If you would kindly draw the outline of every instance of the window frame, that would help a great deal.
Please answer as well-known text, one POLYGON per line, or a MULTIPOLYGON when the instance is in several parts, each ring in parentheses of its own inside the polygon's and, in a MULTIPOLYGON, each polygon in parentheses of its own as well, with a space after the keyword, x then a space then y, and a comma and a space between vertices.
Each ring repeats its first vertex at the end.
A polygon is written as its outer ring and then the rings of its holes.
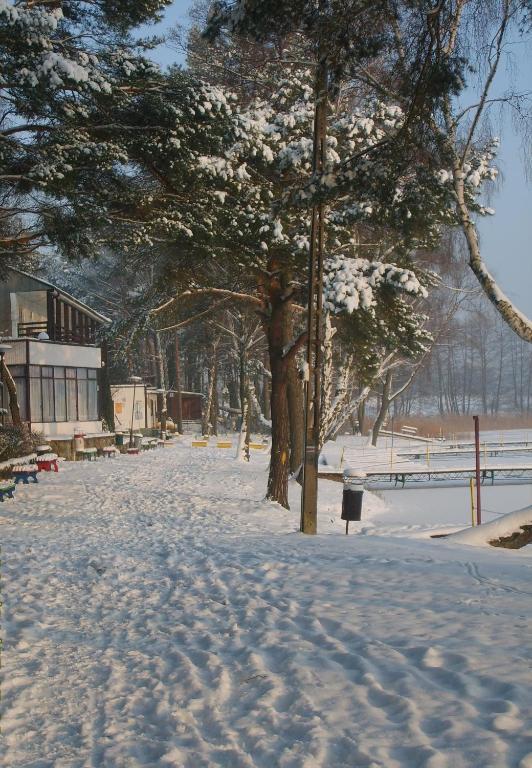
POLYGON ((30 395, 30 409, 32 423, 67 423, 83 421, 99 421, 99 390, 98 369, 67 366, 38 366, 33 364, 28 366, 27 385, 30 395), (53 418, 44 420, 45 412, 43 395, 46 389, 51 393, 51 397, 47 398, 49 408, 46 415, 53 418), (36 393, 40 393, 40 404, 32 401, 32 382, 38 382, 33 387, 36 393), (62 389, 61 402, 57 403, 58 394, 62 389), (58 409, 65 418, 58 420, 58 409), (56 386, 56 382, 63 382, 63 386, 56 386), (91 406, 95 408, 91 414, 91 406), (43 381, 47 382, 45 389, 43 381), (72 414, 72 406, 75 412, 72 414))

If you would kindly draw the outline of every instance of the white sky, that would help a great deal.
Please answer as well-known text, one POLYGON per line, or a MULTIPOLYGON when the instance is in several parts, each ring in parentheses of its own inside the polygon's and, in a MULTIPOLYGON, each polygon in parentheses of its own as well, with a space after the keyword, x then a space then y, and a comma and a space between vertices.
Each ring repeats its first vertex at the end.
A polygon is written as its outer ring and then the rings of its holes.
MULTIPOLYGON (((502 140, 497 164, 501 172, 502 177, 488 204, 496 210, 496 215, 483 220, 480 225, 482 251, 489 268, 500 282, 500 286, 522 311, 532 316, 532 183, 526 180, 520 136, 516 132, 508 116, 494 129, 502 140)), ((515 45, 513 68, 518 89, 529 90, 532 82, 532 57, 523 44, 515 45)), ((175 0, 166 12, 164 22, 156 28, 158 32, 178 24, 187 25, 187 10, 193 5, 192 0, 175 0)), ((161 64, 184 63, 180 53, 169 47, 163 46, 152 55, 161 64)), ((508 85, 507 73, 500 73, 493 95, 500 95, 508 85)))

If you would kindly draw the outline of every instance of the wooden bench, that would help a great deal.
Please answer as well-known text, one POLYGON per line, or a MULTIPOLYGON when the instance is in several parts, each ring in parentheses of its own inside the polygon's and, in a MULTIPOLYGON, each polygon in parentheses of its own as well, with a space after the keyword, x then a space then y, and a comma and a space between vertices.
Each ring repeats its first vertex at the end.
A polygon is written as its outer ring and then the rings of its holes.
POLYGON ((263 450, 267 448, 267 444, 265 443, 249 443, 249 448, 253 450, 263 450))
POLYGON ((4 496, 12 499, 15 497, 13 495, 16 487, 14 481, 0 481, 0 502, 4 502, 4 496))
POLYGON ((194 447, 207 447, 208 445, 208 441, 204 440, 193 440, 191 444, 193 448, 194 447))
POLYGON ((217 448, 228 449, 232 448, 232 442, 228 441, 219 441, 215 444, 217 448))
POLYGON ((57 454, 52 453, 49 453, 38 456, 36 459, 36 463, 39 471, 51 471, 58 472, 57 454))
POLYGON ((25 484, 29 484, 29 478, 32 478, 34 483, 38 482, 37 475, 39 471, 37 464, 29 464, 27 465, 22 465, 14 466, 11 471, 14 477, 14 482, 16 486, 21 481, 25 484))

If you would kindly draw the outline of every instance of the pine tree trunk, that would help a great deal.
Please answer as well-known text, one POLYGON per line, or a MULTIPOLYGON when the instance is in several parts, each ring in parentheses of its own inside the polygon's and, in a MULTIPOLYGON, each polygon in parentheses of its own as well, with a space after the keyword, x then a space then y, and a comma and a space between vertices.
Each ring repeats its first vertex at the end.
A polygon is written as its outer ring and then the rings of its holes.
POLYGON ((175 338, 175 387, 176 391, 175 395, 176 399, 176 429, 179 434, 183 434, 182 403, 181 376, 179 341, 178 333, 176 331, 175 338))
POLYGON ((206 436, 210 435, 211 431, 210 417, 211 415, 214 387, 214 377, 215 361, 216 355, 214 354, 208 374, 208 389, 207 400, 205 404, 202 421, 202 434, 206 436))
POLYGON ((167 424, 167 395, 165 377, 165 369, 161 343, 160 340, 160 334, 156 331, 154 337, 155 353, 155 357, 157 365, 158 381, 159 387, 162 391, 161 398, 162 404, 161 408, 160 427, 161 436, 163 440, 166 436, 167 424))
POLYGON ((288 489, 290 442, 290 429, 289 425, 287 360, 284 356, 284 344, 286 336, 286 316, 289 311, 288 302, 283 300, 283 287, 279 278, 273 277, 268 287, 270 310, 270 319, 266 330, 267 334, 270 360, 271 380, 271 402, 272 440, 269 475, 267 489, 267 498, 277 502, 288 509, 288 489))
POLYGON ((299 377, 297 369, 296 360, 293 358, 289 363, 287 367, 287 392, 290 430, 290 470, 292 474, 298 473, 303 463, 304 445, 304 407, 302 383, 299 377))
POLYGON ((15 382, 4 359, 2 359, 2 378, 4 385, 8 392, 9 398, 9 406, 12 424, 15 426, 22 428, 22 422, 20 414, 20 410, 15 382))
POLYGON ((276 353, 276 349, 270 351, 272 382, 271 405, 272 425, 272 441, 269 476, 267 490, 267 498, 276 502, 289 509, 288 498, 289 454, 290 445, 289 434, 289 418, 287 388, 286 363, 276 353))
POLYGON ((218 414, 219 410, 218 395, 218 361, 216 351, 216 347, 213 348, 214 359, 212 376, 213 380, 213 389, 211 405, 210 422, 212 429, 212 434, 216 436, 218 435, 218 414))
MULTIPOLYGON (((267 375, 263 375, 263 412, 266 419, 271 419, 270 389, 270 379, 267 375)), ((264 361, 264 365, 267 366, 269 359, 267 353, 266 353, 264 361)))

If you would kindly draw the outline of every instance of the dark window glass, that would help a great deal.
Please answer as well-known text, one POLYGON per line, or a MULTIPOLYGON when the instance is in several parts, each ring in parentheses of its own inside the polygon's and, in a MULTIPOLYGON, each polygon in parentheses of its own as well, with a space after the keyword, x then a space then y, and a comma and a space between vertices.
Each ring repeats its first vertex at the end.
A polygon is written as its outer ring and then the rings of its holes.
POLYGON ((88 420, 88 384, 87 380, 82 380, 78 379, 77 385, 78 389, 78 417, 80 421, 88 420))
POLYGON ((42 369, 42 377, 45 378, 52 378, 53 376, 53 368, 48 366, 43 366, 42 369))
POLYGON ((66 393, 67 415, 67 421, 77 421, 77 401, 76 396, 77 394, 76 381, 71 379, 67 379, 65 383, 66 385, 66 393))
POLYGON ((32 422, 42 422, 42 407, 41 386, 41 382, 40 378, 32 378, 30 381, 30 403, 32 422))
POLYGON ((88 378, 91 379, 96 379, 97 377, 97 369, 87 369, 88 378))
POLYGON ((18 376, 19 377, 23 377, 25 374, 25 367, 22 365, 11 365, 9 366, 9 370, 14 378, 18 376))
POLYGON ((56 379, 54 381, 55 407, 55 421, 60 422, 67 421, 66 396, 66 381, 63 379, 56 379))
POLYGON ((88 390, 88 420, 98 420, 98 391, 97 380, 91 379, 87 382, 88 390))
POLYGON ((87 369, 85 368, 77 368, 77 378, 80 379, 86 379, 87 377, 87 369))
POLYGON ((54 414, 54 383, 52 379, 47 378, 43 378, 42 383, 42 407, 43 417, 42 421, 47 423, 55 421, 54 414))

